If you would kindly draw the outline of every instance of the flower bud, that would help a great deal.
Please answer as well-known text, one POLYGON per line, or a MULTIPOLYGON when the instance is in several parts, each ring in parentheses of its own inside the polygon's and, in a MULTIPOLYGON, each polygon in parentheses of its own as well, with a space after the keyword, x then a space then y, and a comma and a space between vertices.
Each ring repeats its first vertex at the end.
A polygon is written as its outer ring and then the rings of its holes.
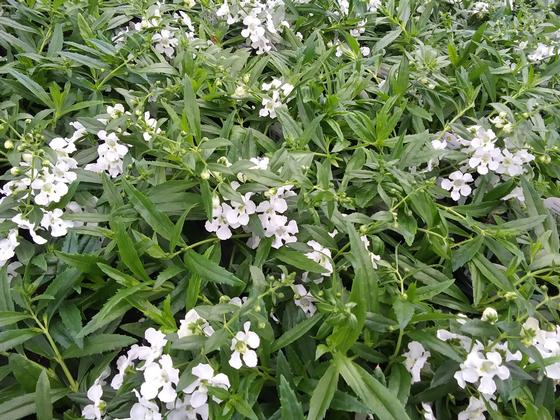
POLYGON ((204 180, 208 180, 210 177, 210 172, 206 169, 205 169, 201 172, 200 177, 204 180))
POLYGON ((10 140, 6 140, 4 143, 4 148, 8 150, 10 150, 14 148, 14 145, 12 141, 10 140))
POLYGON ((492 307, 488 307, 483 311, 482 315, 481 320, 487 322, 494 324, 498 319, 498 315, 497 311, 493 308, 492 307))

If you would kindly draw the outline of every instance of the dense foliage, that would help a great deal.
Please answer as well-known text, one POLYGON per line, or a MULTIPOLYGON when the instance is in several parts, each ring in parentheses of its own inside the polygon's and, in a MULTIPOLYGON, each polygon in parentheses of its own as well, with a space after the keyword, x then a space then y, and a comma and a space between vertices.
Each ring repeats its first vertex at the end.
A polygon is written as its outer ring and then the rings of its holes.
POLYGON ((159 2, 148 0, 5 0, 0 7, 0 157, 3 166, 0 235, 0 417, 12 420, 29 416, 41 419, 324 419, 475 419, 494 418, 555 419, 559 414, 556 386, 560 380, 559 248, 560 178, 560 6, 557 1, 381 0, 194 0, 159 2))

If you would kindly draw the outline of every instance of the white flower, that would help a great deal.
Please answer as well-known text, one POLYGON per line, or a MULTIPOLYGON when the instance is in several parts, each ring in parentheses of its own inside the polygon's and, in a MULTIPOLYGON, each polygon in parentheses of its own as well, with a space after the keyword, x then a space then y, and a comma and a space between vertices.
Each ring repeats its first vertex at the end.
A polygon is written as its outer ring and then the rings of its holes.
POLYGON ((354 37, 358 37, 365 32, 365 25, 367 24, 367 20, 362 20, 358 22, 356 28, 354 28, 350 30, 350 34, 354 37))
POLYGON ((168 403, 175 400, 177 395, 174 386, 179 382, 179 370, 174 368, 172 360, 170 356, 165 354, 160 357, 158 362, 149 363, 144 371, 144 382, 141 387, 141 393, 144 398, 151 400, 157 396, 160 401, 168 403))
POLYGON ((195 335, 204 335, 208 337, 212 335, 215 331, 205 319, 199 316, 195 309, 190 309, 186 314, 184 319, 180 321, 180 327, 177 334, 179 338, 195 335))
POLYGON ((479 392, 490 396, 494 394, 496 390, 496 384, 493 378, 496 376, 501 379, 504 380, 510 377, 510 372, 508 368, 502 364, 502 357, 499 352, 495 351, 484 353, 478 349, 473 349, 468 355, 465 361, 459 365, 461 369, 454 374, 454 377, 461 388, 465 388, 467 383, 479 383, 477 388, 479 392))
POLYGON ((469 143, 472 149, 475 150, 479 148, 489 148, 493 147, 496 140, 496 136, 494 132, 490 129, 487 130, 480 126, 476 125, 469 128, 470 131, 474 133, 475 137, 469 143))
POLYGON ((249 192, 242 196, 241 197, 241 202, 236 202, 232 201, 232 207, 226 211, 225 216, 227 221, 231 227, 236 228, 240 226, 244 226, 248 225, 249 221, 249 216, 256 212, 256 207, 255 203, 251 199, 253 193, 249 192))
POLYGON ((117 360, 116 366, 117 364, 118 373, 113 378, 111 382, 111 387, 116 390, 120 389, 122 385, 126 371, 129 367, 134 366, 133 361, 138 358, 138 350, 139 346, 135 344, 129 350, 126 355, 121 355, 117 360))
POLYGON ((43 206, 47 206, 53 202, 59 202, 62 197, 68 193, 68 186, 53 174, 46 170, 42 174, 31 183, 31 188, 35 190, 39 190, 39 193, 35 195, 34 199, 36 204, 43 206))
POLYGON ((507 342, 501 342, 503 343, 499 343, 494 346, 494 350, 496 350, 500 352, 505 358, 506 362, 515 361, 519 361, 522 359, 522 355, 520 351, 519 350, 512 354, 510 350, 509 350, 507 342))
POLYGON ((429 351, 426 351, 421 343, 416 341, 413 341, 408 344, 408 351, 402 354, 405 358, 405 366, 407 370, 411 373, 412 377, 412 384, 421 381, 420 374, 422 369, 431 355, 429 351))
POLYGON ((152 38, 152 42, 155 43, 155 47, 156 51, 160 53, 164 53, 168 58, 172 58, 175 53, 175 49, 178 45, 179 41, 170 30, 166 29, 162 29, 159 33, 154 34, 152 38))
POLYGON ((503 158, 500 164, 496 170, 496 173, 503 174, 513 177, 523 174, 523 159, 519 156, 512 154, 508 149, 503 149, 503 158))
MULTIPOLYGON (((215 375, 214 370, 209 364, 199 364, 192 368, 191 372, 197 379, 184 389, 184 393, 191 394, 190 403, 192 407, 197 408, 203 407, 207 402, 208 386, 216 387, 224 389, 229 389, 230 385, 229 378, 224 374, 220 373, 215 375)), ((218 403, 220 401, 214 398, 218 403)))
POLYGON ((421 404, 423 411, 423 416, 425 420, 437 420, 433 412, 432 406, 430 404, 426 403, 421 403, 421 404))
POLYGON ((516 158, 518 158, 525 164, 530 162, 534 160, 535 156, 530 153, 525 149, 519 149, 521 150, 517 150, 515 154, 516 158))
POLYGON ((282 215, 274 215, 270 217, 266 217, 266 215, 259 215, 263 228, 265 232, 265 236, 270 237, 275 236, 271 247, 277 249, 288 243, 296 242, 297 240, 295 234, 299 232, 297 224, 295 220, 288 221, 287 217, 282 215))
POLYGON ((132 407, 130 411, 130 420, 162 420, 162 416, 159 412, 159 408, 157 404, 143 397, 135 390, 134 391, 138 399, 138 403, 135 403, 132 407))
POLYGON ((361 48, 360 46, 360 51, 363 57, 367 57, 369 56, 371 52, 370 48, 366 46, 362 46, 361 48))
POLYGON ((260 117, 264 117, 271 116, 269 117, 275 119, 277 115, 276 113, 276 109, 280 107, 282 104, 279 100, 276 100, 268 98, 263 98, 262 101, 262 106, 263 106, 259 112, 260 117))
POLYGON ((472 156, 469 160, 468 163, 471 168, 476 168, 478 173, 482 175, 487 174, 489 170, 496 171, 499 165, 502 160, 502 154, 500 148, 487 148, 483 147, 481 148, 477 148, 472 156))
POLYGON ((324 247, 315 240, 307 241, 307 245, 311 247, 314 250, 305 254, 305 256, 314 261, 320 265, 325 268, 326 272, 322 273, 323 276, 330 276, 333 272, 333 266, 331 260, 331 253, 328 248, 324 247))
POLYGON ((199 407, 195 408, 192 406, 191 401, 192 397, 189 395, 185 395, 183 399, 178 398, 172 403, 167 403, 166 406, 170 411, 167 414, 166 420, 198 420, 198 416, 204 420, 207 420, 209 417, 209 409, 207 403, 199 407))
POLYGON ((472 343, 472 339, 469 337, 454 333, 443 329, 439 329, 436 333, 437 338, 445 342, 450 341, 457 341, 461 346, 464 350, 468 351, 471 347, 472 343))
POLYGON ((44 244, 48 241, 36 233, 36 225, 30 222, 28 219, 24 218, 22 214, 17 214, 16 216, 12 217, 12 221, 17 224, 19 228, 25 229, 29 231, 30 235, 35 243, 40 245, 44 244))
MULTIPOLYGON (((471 396, 469 399, 469 404, 467 408, 459 413, 458 414, 458 420, 485 420, 486 405, 483 397, 478 398, 471 396)), ((488 402, 494 410, 496 406, 492 401, 488 401, 488 402)))
POLYGON ((107 106, 106 111, 106 112, 110 117, 111 119, 115 119, 125 114, 125 109, 123 105, 118 103, 113 106, 107 106))
POLYGON ((269 158, 267 157, 255 157, 250 159, 251 162, 255 164, 254 166, 249 169, 254 169, 267 170, 268 168, 269 162, 269 158))
POLYGON ((380 0, 368 0, 367 8, 368 12, 372 13, 376 13, 381 6, 382 5, 382 1, 380 0))
POLYGON ((473 181, 472 175, 468 173, 464 173, 464 174, 460 171, 456 171, 450 174, 449 179, 443 179, 441 183, 441 187, 449 192, 451 189, 451 197, 454 201, 458 201, 462 196, 466 197, 469 196, 472 191, 471 187, 467 184, 473 181))
POLYGON ((82 411, 82 416, 86 419, 90 419, 101 420, 105 410, 106 404, 101 398, 103 394, 102 386, 96 382, 95 384, 88 389, 87 393, 87 397, 92 403, 84 407, 82 411))
POLYGON ((471 13, 479 15, 483 15, 487 13, 488 13, 490 5, 486 2, 478 1, 473 4, 471 9, 471 13))
POLYGON ((249 297, 234 297, 230 299, 228 303, 235 305, 240 307, 247 302, 248 298, 249 297))
POLYGON ((314 305, 315 299, 309 291, 301 284, 293 285, 291 287, 294 293, 294 301, 295 305, 299 307, 307 316, 312 316, 316 311, 316 306, 314 305))
POLYGON ((122 158, 128 153, 128 147, 120 143, 116 133, 108 133, 104 130, 102 130, 97 133, 99 139, 104 142, 98 146, 98 159, 96 163, 86 165, 84 169, 95 172, 108 172, 111 177, 116 177, 123 172, 123 162, 122 158))
POLYGON ((232 233, 230 229, 230 225, 227 219, 227 214, 234 212, 233 208, 226 203, 221 203, 223 204, 213 207, 212 221, 206 221, 205 227, 208 232, 216 232, 217 237, 221 240, 226 240, 232 237, 232 233))
POLYGON ((7 261, 12 258, 15 254, 15 250, 19 243, 17 239, 17 229, 11 229, 8 234, 7 238, 0 239, 0 267, 4 266, 7 261))
POLYGON ((148 141, 152 140, 153 136, 159 134, 161 131, 161 129, 157 127, 157 121, 155 118, 151 118, 150 114, 147 110, 144 114, 143 126, 144 125, 146 129, 146 130, 143 134, 143 140, 148 141))
POLYGON ((150 365, 162 355, 163 349, 167 342, 167 340, 162 332, 150 327, 145 332, 145 338, 151 346, 140 346, 136 347, 137 358, 145 361, 144 369, 150 365))
POLYGON ((61 209, 57 208, 52 211, 48 211, 44 212, 41 222, 41 226, 46 229, 51 229, 51 236, 56 237, 65 236, 67 233, 69 228, 73 227, 73 223, 62 219, 63 213, 61 209))
POLYGON ((539 42, 536 49, 533 53, 528 55, 528 59, 533 62, 536 62, 544 60, 555 55, 555 51, 554 46, 547 46, 546 44, 540 43, 539 42))
POLYGON ((240 369, 242 366, 242 360, 248 368, 257 366, 258 361, 256 352, 253 350, 258 348, 260 344, 260 339, 258 335, 250 330, 251 322, 248 321, 244 323, 244 331, 239 331, 232 340, 230 349, 233 351, 229 361, 230 366, 236 369, 240 369))
POLYGON ((487 307, 483 312, 481 318, 482 321, 484 321, 492 323, 496 322, 498 319, 498 315, 497 311, 493 308, 491 307, 487 307))
POLYGON ((521 187, 515 187, 510 193, 503 197, 502 198, 504 201, 512 199, 516 199, 522 203, 525 201, 523 190, 521 187))
MULTIPOLYGON (((534 346, 544 359, 560 357, 560 326, 556 326, 555 331, 548 331, 540 329, 538 320, 531 317, 523 324, 523 333, 527 340, 529 342, 534 346)), ((560 381, 560 362, 556 361, 545 366, 545 374, 547 377, 556 381, 560 381)), ((533 358, 529 358, 530 362, 534 362, 533 358)))
POLYGON ((49 147, 54 150, 61 155, 66 156, 71 153, 75 152, 77 150, 73 138, 65 138, 57 137, 52 139, 49 143, 49 147))

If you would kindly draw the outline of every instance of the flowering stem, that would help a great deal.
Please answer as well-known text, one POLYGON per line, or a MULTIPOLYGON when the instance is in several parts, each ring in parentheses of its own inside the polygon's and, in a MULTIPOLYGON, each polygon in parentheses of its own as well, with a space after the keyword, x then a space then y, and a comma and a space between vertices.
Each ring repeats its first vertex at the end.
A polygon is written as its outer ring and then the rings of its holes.
POLYGON ((33 310, 29 307, 29 311, 32 317, 49 343, 54 353, 54 358, 56 362, 60 365, 69 383, 70 388, 73 392, 77 392, 79 388, 78 384, 74 379, 59 350, 58 347, 49 332, 47 322, 42 323, 38 318, 33 310))

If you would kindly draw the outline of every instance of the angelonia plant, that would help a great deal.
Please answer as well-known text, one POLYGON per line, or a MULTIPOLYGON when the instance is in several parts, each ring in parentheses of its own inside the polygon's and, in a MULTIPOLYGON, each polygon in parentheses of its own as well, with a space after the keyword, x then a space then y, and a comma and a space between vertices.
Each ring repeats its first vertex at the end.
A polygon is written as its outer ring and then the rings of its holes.
POLYGON ((551 0, 268 0, 6 0, 0 3, 0 384, 0 419, 131 420, 282 419, 418 420, 551 419, 560 418, 560 236, 560 1, 551 0))

